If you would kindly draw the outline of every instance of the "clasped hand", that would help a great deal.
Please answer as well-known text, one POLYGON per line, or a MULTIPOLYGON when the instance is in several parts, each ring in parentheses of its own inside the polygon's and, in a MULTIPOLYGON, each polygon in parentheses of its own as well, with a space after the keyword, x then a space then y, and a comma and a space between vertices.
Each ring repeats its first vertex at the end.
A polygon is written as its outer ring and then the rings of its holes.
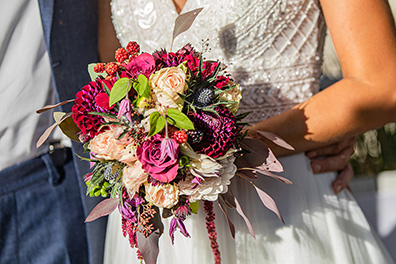
POLYGON ((354 145, 356 141, 357 137, 355 136, 341 141, 324 147, 309 151, 305 153, 308 158, 311 159, 311 165, 312 169, 315 174, 320 173, 337 171, 338 173, 337 177, 332 183, 332 187, 335 194, 337 194, 341 191, 348 186, 354 175, 352 167, 349 161, 350 157, 354 152, 354 145))

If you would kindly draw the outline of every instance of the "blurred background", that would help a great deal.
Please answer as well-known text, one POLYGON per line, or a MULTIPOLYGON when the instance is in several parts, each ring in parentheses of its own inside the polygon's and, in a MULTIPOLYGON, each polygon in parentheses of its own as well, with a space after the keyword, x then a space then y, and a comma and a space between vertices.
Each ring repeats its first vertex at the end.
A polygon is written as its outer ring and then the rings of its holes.
MULTIPOLYGON (((367 132, 359 137, 356 143, 354 155, 351 158, 351 163, 355 172, 355 176, 350 185, 352 192, 360 205, 366 216, 376 230, 393 257, 396 261, 396 123, 391 123, 380 129, 367 132)), ((327 33, 324 55, 323 74, 321 81, 321 88, 324 89, 336 81, 342 78, 339 63, 330 37, 327 33)), ((396 0, 389 0, 394 17, 396 16, 396 0)))

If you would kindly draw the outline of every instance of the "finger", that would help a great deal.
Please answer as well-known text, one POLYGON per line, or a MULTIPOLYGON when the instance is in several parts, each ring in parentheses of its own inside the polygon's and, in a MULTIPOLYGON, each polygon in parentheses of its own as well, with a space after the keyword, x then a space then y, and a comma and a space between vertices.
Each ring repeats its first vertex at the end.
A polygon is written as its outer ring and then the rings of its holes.
POLYGON ((336 178, 332 183, 332 187, 335 194, 337 194, 340 192, 349 185, 350 181, 353 179, 354 173, 352 167, 350 163, 348 163, 346 167, 340 172, 336 178))
POLYGON ((309 151, 306 152, 306 156, 311 159, 323 156, 332 155, 339 153, 345 149, 346 148, 354 148, 354 144, 357 138, 356 136, 349 138, 336 143, 324 147, 309 151))
POLYGON ((349 147, 345 149, 340 153, 336 155, 328 156, 324 158, 320 159, 313 160, 311 163, 311 167, 313 171, 315 174, 319 173, 337 171, 344 169, 345 167, 349 162, 350 156, 354 153, 354 149, 349 147))

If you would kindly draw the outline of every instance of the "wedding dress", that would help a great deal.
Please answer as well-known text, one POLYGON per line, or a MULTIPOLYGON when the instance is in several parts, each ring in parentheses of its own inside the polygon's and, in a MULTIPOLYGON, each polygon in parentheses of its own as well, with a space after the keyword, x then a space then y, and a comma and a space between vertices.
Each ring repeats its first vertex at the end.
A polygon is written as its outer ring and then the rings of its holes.
MULTIPOLYGON (((191 42, 199 51, 202 47, 202 39, 209 42, 210 51, 203 54, 207 59, 219 59, 227 65, 234 78, 244 90, 239 112, 251 112, 246 121, 254 123, 282 112, 307 99, 317 92, 322 60, 322 50, 325 33, 325 25, 318 0, 188 0, 182 12, 204 7, 189 30, 176 38, 173 51, 191 42)), ((287 185, 262 175, 255 183, 274 198, 285 220, 285 225, 271 212, 262 205, 253 187, 246 181, 236 176, 233 180, 233 191, 251 222, 256 234, 255 240, 250 234, 242 218, 236 213, 229 213, 236 228, 236 239, 232 239, 222 212, 216 210, 216 226, 222 261, 227 264, 240 263, 373 263, 380 264, 393 262, 364 216, 350 192, 346 190, 335 196, 330 185, 336 174, 330 173, 316 175, 312 173, 309 161, 302 153, 280 159, 285 171, 282 175, 293 181, 294 185, 287 185)), ((112 0, 113 23, 120 41, 124 47, 130 40, 138 41, 143 51, 150 52, 163 47, 169 50, 173 26, 177 13, 172 0, 112 0)), ((172 246, 168 233, 169 223, 165 220, 165 230, 160 240, 160 251, 158 263, 214 263, 205 225, 204 213, 201 205, 200 214, 187 217, 186 226, 192 238, 187 238, 178 233, 172 246)), ((136 250, 129 248, 128 240, 122 237, 119 212, 114 212, 109 219, 106 243, 105 263, 140 263, 136 258, 136 250)))

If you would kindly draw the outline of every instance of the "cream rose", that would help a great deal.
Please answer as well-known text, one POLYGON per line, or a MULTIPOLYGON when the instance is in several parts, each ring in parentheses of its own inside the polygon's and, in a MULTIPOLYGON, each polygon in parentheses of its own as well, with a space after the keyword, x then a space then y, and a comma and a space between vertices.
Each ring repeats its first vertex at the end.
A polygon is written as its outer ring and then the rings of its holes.
POLYGON ((148 175, 144 170, 143 171, 142 164, 138 161, 137 161, 132 165, 134 166, 127 166, 123 168, 122 182, 127 190, 129 195, 133 197, 143 183, 147 181, 148 175))
POLYGON ((138 159, 136 155, 136 149, 137 149, 134 143, 132 143, 128 145, 120 152, 120 157, 119 161, 125 163, 129 165, 133 165, 136 160, 138 159))
POLYGON ((109 130, 106 131, 95 136, 90 142, 88 147, 95 155, 95 157, 103 159, 109 160, 113 159, 118 160, 122 157, 120 154, 123 149, 124 149, 124 145, 120 144, 117 144, 117 140, 114 136, 113 131, 109 130))
POLYGON ((166 208, 170 208, 177 204, 179 195, 179 190, 176 185, 171 184, 167 184, 157 185, 155 186, 148 183, 145 184, 146 196, 146 200, 159 207, 166 208))
POLYGON ((168 68, 164 68, 158 71, 150 77, 150 84, 153 89, 153 99, 158 102, 163 106, 171 108, 181 108, 183 103, 182 99, 181 99, 177 93, 183 94, 187 88, 186 79, 186 74, 181 68, 177 67, 170 67, 168 68))

